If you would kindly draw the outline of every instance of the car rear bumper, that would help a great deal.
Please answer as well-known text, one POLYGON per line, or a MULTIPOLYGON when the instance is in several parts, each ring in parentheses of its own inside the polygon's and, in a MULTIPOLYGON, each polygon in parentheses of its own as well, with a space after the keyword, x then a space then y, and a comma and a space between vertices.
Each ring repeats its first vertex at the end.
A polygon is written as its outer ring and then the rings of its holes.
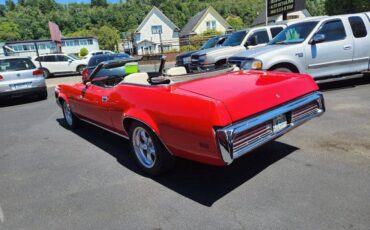
POLYGON ((27 95, 34 94, 42 93, 47 91, 46 86, 42 87, 38 87, 25 89, 15 90, 10 91, 0 92, 0 98, 5 97, 15 97, 27 95))
POLYGON ((40 93, 46 91, 46 86, 44 77, 36 77, 38 78, 20 79, 10 81, 6 81, 0 82, 0 96, 3 97, 20 96, 25 94, 29 94, 40 93), (14 87, 14 85, 25 84, 29 84, 25 87, 19 87, 21 88, 14 87))
POLYGON ((325 112, 324 98, 320 92, 316 92, 302 97, 256 116, 242 121, 226 127, 215 130, 218 145, 221 156, 225 164, 230 164, 233 160, 242 156, 267 142, 275 139, 304 123, 305 122, 321 115, 325 112), (275 129, 275 121, 282 116, 285 116, 286 121, 282 129, 275 129))

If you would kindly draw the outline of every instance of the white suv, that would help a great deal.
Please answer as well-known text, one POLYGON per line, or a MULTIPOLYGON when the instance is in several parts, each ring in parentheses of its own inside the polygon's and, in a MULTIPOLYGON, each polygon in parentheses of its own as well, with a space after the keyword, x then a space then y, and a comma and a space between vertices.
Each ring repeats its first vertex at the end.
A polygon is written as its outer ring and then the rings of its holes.
POLYGON ((53 74, 70 73, 82 73, 83 69, 85 68, 87 64, 87 60, 82 60, 70 54, 50 54, 48 55, 42 55, 34 59, 35 64, 37 65, 41 62, 40 70, 41 68, 44 72, 45 78, 49 77, 53 74))

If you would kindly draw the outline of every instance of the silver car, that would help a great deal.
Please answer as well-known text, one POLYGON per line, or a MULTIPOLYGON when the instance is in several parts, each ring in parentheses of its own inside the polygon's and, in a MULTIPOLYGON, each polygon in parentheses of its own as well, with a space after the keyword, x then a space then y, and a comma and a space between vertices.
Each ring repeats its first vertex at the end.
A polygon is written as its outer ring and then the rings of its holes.
POLYGON ((38 69, 35 65, 31 60, 27 58, 9 57, 2 57, 0 60, 0 98, 9 97, 13 97, 26 95, 31 94, 37 94, 43 99, 47 99, 47 92, 44 75, 42 70, 38 69))

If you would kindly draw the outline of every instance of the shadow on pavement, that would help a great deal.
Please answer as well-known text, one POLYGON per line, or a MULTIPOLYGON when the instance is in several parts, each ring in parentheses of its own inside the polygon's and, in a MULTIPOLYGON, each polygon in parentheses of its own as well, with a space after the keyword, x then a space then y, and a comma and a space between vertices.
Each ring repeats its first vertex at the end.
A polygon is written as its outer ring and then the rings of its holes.
POLYGON ((327 91, 338 90, 346 88, 351 88, 362 85, 370 84, 370 75, 366 75, 365 77, 347 80, 340 81, 334 82, 318 84, 321 91, 327 91))
MULTIPOLYGON (((177 160, 176 167, 166 174, 159 177, 155 177, 151 179, 172 190, 194 201, 206 206, 211 206, 215 202, 255 176, 268 167, 298 149, 297 148, 277 141, 274 141, 262 147, 237 160, 229 166, 225 167, 219 167, 202 164, 182 159, 177 160)), ((148 177, 141 172, 130 152, 129 141, 89 124, 84 123, 80 128, 73 131, 73 132, 116 158, 121 165, 140 175, 148 177)), ((63 119, 56 119, 62 127, 66 127, 63 119)))
POLYGON ((39 98, 41 97, 37 95, 27 95, 23 96, 10 98, 9 97, 3 98, 0 99, 0 108, 3 107, 7 107, 14 106, 18 105, 31 103, 46 100, 46 99, 39 98))

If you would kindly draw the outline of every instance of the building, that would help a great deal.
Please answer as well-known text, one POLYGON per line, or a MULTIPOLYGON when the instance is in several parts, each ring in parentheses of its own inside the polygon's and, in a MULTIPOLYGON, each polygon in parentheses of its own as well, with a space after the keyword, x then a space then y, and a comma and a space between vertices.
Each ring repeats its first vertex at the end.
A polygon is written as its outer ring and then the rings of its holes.
POLYGON ((138 55, 148 54, 152 54, 164 52, 172 50, 179 50, 179 28, 169 19, 156 7, 153 7, 136 30, 134 36, 134 41, 137 51, 138 55))
POLYGON ((232 31, 232 28, 228 22, 211 6, 209 6, 209 7, 199 12, 188 21, 188 22, 181 31, 180 33, 180 37, 182 38, 204 33, 205 31, 210 30, 216 30, 222 33, 226 33, 232 31))
MULTIPOLYGON (((5 42, 2 49, 6 55, 27 56, 31 57, 36 56, 36 44, 40 55, 45 54, 56 53, 56 47, 55 43, 48 39, 44 40, 33 40, 17 41, 5 42)), ((79 53, 81 48, 86 48, 90 51, 99 50, 99 44, 97 38, 93 37, 73 37, 71 38, 62 38, 62 52, 67 54, 72 53, 79 53)))
MULTIPOLYGON (((302 9, 304 10, 300 10, 288 13, 287 16, 287 21, 290 22, 297 20, 300 20, 311 16, 307 9, 302 9)), ((258 15, 256 19, 253 21, 252 26, 261 26, 266 25, 266 8, 264 7, 258 15)), ((268 18, 268 24, 272 24, 274 23, 283 21, 283 15, 277 15, 268 18)))

